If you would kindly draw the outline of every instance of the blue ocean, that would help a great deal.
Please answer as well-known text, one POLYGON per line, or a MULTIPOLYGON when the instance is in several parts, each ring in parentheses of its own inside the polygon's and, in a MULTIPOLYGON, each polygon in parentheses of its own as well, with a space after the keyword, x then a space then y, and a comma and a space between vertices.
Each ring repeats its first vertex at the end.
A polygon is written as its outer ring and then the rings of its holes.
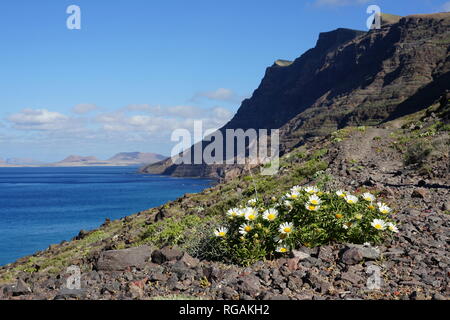
POLYGON ((160 205, 188 193, 199 192, 211 185, 211 180, 199 179, 177 178, 162 176, 137 174, 138 167, 94 167, 52 168, 0 168, 0 265, 8 264, 19 258, 47 248, 51 244, 59 243, 64 240, 70 240, 82 229, 89 230, 99 227, 107 217, 113 220, 160 205))

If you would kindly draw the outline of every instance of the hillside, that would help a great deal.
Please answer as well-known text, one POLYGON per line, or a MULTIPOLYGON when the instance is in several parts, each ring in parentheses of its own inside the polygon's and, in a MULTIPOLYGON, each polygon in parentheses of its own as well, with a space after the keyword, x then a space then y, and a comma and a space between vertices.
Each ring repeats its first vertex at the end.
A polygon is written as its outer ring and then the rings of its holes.
MULTIPOLYGON (((413 113, 434 102, 448 86, 450 75, 449 45, 450 41, 450 12, 430 15, 414 15, 401 18, 384 14, 385 22, 380 30, 366 32, 344 29, 321 33, 315 47, 309 50, 293 62, 278 61, 268 68, 260 85, 254 92, 251 98, 244 100, 233 119, 220 130, 243 128, 280 129, 282 133, 281 140, 281 152, 285 153, 305 143, 307 138, 326 135, 333 131, 347 126, 374 125, 408 114, 413 113)), ((169 159, 141 169, 143 172, 181 176, 205 176, 225 178, 229 172, 236 173, 235 166, 176 165, 169 159)), ((202 141, 202 149, 207 146, 209 142, 202 141)))
POLYGON ((128 163, 147 164, 154 163, 165 159, 168 158, 159 154, 152 153, 130 152, 121 152, 123 153, 119 153, 112 157, 107 160, 107 161, 115 163, 128 163))
POLYGON ((257 168, 197 194, 188 194, 163 206, 138 213, 117 221, 106 221, 99 229, 89 232, 83 231, 71 241, 55 245, 0 269, 0 298, 15 299, 166 299, 175 298, 204 299, 418 299, 447 299, 450 295, 447 271, 450 260, 448 245, 450 221, 450 137, 450 92, 425 109, 376 126, 349 126, 321 137, 313 137, 282 157, 280 174, 273 176, 261 176, 257 168), (241 265, 231 262, 237 258, 220 249, 214 240, 213 230, 224 223, 227 210, 238 205, 246 205, 248 200, 255 197, 267 205, 274 202, 272 197, 281 198, 293 185, 316 186, 325 191, 344 189, 360 197, 367 190, 394 209, 389 215, 398 226, 398 233, 393 233, 377 245, 358 245, 334 241, 317 247, 302 241, 291 254, 241 265), (68 275, 64 275, 65 268, 71 265, 80 266, 82 273, 82 290, 61 289, 68 275), (367 289, 368 267, 381 269, 381 289, 367 289))
POLYGON ((64 159, 56 163, 56 164, 75 163, 89 163, 101 161, 95 157, 91 156, 86 156, 70 155, 64 159))

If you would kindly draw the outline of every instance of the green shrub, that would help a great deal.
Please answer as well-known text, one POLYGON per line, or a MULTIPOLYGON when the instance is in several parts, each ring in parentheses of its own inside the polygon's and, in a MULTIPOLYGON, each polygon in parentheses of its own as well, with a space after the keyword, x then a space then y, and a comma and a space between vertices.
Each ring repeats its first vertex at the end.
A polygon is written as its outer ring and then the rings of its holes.
POLYGON ((297 176, 304 177, 309 177, 313 176, 316 172, 321 171, 322 171, 328 168, 328 162, 321 160, 311 159, 303 164, 301 167, 296 169, 295 172, 297 176))
POLYGON ((258 260, 267 259, 284 254, 301 245, 310 246, 316 246, 334 242, 347 243, 379 243, 388 235, 393 232, 399 232, 388 216, 391 210, 387 205, 379 202, 375 205, 376 197, 365 192, 360 198, 341 191, 335 193, 321 192, 315 187, 304 189, 296 186, 270 208, 259 201, 253 206, 247 207, 232 208, 227 213, 228 218, 225 225, 215 230, 214 235, 208 242, 209 247, 216 247, 215 258, 244 265, 250 265, 258 260))
POLYGON ((410 145, 407 149, 404 157, 404 161, 405 165, 416 164, 420 163, 426 160, 433 150, 432 146, 429 141, 423 140, 410 145))
POLYGON ((167 245, 181 245, 187 241, 191 232, 203 224, 205 220, 196 215, 188 215, 181 218, 171 217, 150 225, 141 237, 143 243, 150 243, 156 246, 161 247, 167 245))

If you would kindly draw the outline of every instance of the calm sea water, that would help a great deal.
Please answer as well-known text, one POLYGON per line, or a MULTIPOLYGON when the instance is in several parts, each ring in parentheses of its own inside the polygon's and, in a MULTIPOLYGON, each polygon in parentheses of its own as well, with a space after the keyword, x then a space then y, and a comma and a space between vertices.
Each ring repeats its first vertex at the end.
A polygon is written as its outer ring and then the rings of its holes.
POLYGON ((107 218, 116 219, 159 205, 188 193, 198 192, 210 186, 212 181, 200 179, 192 179, 136 174, 137 167, 87 167, 83 168, 0 168, 0 266, 12 262, 19 258, 47 248, 49 245, 73 238, 82 229, 88 230, 98 227, 107 218))

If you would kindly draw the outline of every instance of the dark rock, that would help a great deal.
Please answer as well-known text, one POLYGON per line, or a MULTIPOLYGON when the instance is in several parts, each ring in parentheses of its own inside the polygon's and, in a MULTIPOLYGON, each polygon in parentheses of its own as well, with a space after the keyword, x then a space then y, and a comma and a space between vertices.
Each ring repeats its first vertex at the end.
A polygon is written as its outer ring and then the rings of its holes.
POLYGON ((240 291, 251 296, 251 297, 255 297, 259 295, 261 291, 261 287, 259 278, 253 275, 249 275, 240 279, 238 282, 239 287, 240 291))
POLYGON ((412 292, 409 298, 412 300, 426 300, 426 296, 422 293, 417 291, 412 292))
POLYGON ((294 291, 299 291, 301 288, 303 284, 302 278, 298 276, 294 275, 291 275, 288 279, 287 287, 291 290, 294 291))
POLYGON ((372 260, 376 260, 380 258, 380 249, 368 245, 348 244, 347 247, 350 248, 355 248, 360 251, 361 254, 363 258, 372 260))
POLYGON ((179 261, 183 263, 188 267, 190 268, 194 268, 198 265, 200 261, 198 259, 194 258, 188 254, 186 253, 184 253, 182 257, 181 257, 179 261))
POLYGON ((207 278, 209 282, 218 281, 221 277, 221 273, 220 269, 214 266, 208 266, 204 268, 203 269, 203 276, 207 278))
POLYGON ((269 282, 270 278, 270 271, 266 269, 262 269, 257 272, 257 273, 260 278, 265 282, 269 282))
POLYGON ((311 285, 311 287, 315 289, 321 293, 324 294, 328 293, 332 287, 331 283, 330 283, 325 279, 317 275, 310 272, 305 276, 305 280, 311 285))
POLYGON ((171 271, 177 275, 180 280, 184 280, 190 278, 190 279, 194 278, 195 272, 195 271, 189 268, 185 263, 181 261, 178 261, 171 266, 171 271))
POLYGON ((342 258, 342 262, 348 265, 352 265, 357 264, 363 260, 364 258, 362 253, 359 249, 355 248, 350 248, 343 253, 342 258))
POLYGON ((142 287, 134 283, 130 283, 128 288, 128 292, 132 299, 141 299, 144 295, 144 291, 142 287))
POLYGON ((120 283, 116 281, 113 281, 115 282, 105 284, 101 290, 102 295, 103 294, 106 292, 108 292, 112 294, 115 294, 120 291, 121 287, 120 283))
POLYGON ((90 234, 90 232, 85 230, 80 230, 78 234, 74 239, 75 240, 80 240, 84 238, 88 235, 90 234))
POLYGON ((157 273, 152 273, 150 277, 150 280, 156 282, 166 282, 168 279, 169 278, 167 274, 163 274, 162 272, 155 272, 157 273))
POLYGON ((156 215, 155 214, 154 222, 157 222, 163 220, 166 216, 166 211, 164 209, 160 209, 156 215))
POLYGON ((428 183, 424 180, 422 179, 418 181, 417 186, 419 187, 423 187, 428 183))
POLYGON ((277 300, 279 301, 290 300, 289 296, 285 295, 271 294, 267 294, 269 295, 264 296, 264 300, 268 300, 277 301, 277 300))
POLYGON ((219 289, 219 295, 221 295, 223 299, 228 300, 234 300, 238 298, 239 297, 239 293, 235 290, 234 289, 227 286, 226 286, 219 289))
POLYGON ((76 300, 83 299, 85 296, 85 290, 81 289, 74 289, 62 288, 55 297, 54 300, 61 300, 78 299, 76 300))
POLYGON ((17 296, 26 295, 32 293, 32 291, 28 285, 21 279, 18 279, 17 283, 11 287, 13 296, 17 296))
POLYGON ((346 280, 350 282, 354 285, 358 285, 360 283, 364 282, 364 279, 360 276, 357 274, 353 272, 346 272, 341 275, 341 279, 346 280))
POLYGON ((320 247, 318 256, 321 260, 329 262, 334 261, 333 249, 329 246, 324 246, 320 247))
POLYGON ((181 258, 183 254, 183 252, 176 248, 168 247, 164 247, 163 249, 157 250, 154 251, 151 256, 153 262, 157 264, 161 264, 167 261, 173 261, 177 260, 181 258))
POLYGON ((130 267, 143 268, 145 264, 149 259, 152 255, 152 249, 148 246, 140 246, 142 247, 128 248, 130 249, 117 250, 105 251, 101 253, 96 265, 97 270, 110 271, 121 271, 125 270, 130 267))

